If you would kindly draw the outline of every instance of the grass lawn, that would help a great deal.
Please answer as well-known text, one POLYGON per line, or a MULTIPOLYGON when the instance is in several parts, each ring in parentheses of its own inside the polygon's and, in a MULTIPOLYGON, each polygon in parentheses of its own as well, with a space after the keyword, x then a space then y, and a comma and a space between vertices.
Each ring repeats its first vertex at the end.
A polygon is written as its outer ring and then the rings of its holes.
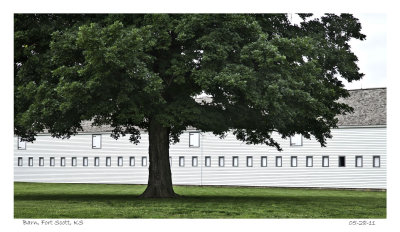
POLYGON ((146 186, 140 185, 74 184, 26 183, 14 182, 14 218, 21 218, 386 218, 386 192, 379 192, 356 190, 325 190, 303 189, 275 188, 218 187, 182 186, 174 186, 175 192, 183 196, 176 199, 140 199, 136 197, 143 192, 146 186))

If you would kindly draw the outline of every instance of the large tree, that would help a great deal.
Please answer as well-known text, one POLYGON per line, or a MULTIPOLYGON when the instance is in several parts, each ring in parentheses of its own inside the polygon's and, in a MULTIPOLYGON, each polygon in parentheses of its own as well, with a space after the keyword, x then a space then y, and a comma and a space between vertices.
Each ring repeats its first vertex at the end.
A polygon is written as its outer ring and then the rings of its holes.
POLYGON ((68 138, 79 131, 83 120, 92 120, 94 125, 111 125, 114 129, 111 136, 116 139, 129 133, 131 142, 138 143, 140 139, 140 128, 149 132, 149 154, 150 160, 148 185, 142 197, 174 197, 169 160, 169 144, 179 141, 179 135, 189 126, 223 136, 230 130, 240 140, 253 144, 265 144, 281 150, 280 145, 270 136, 276 131, 284 138, 300 133, 306 138, 313 136, 323 147, 331 136, 330 129, 337 126, 336 115, 351 112, 351 107, 336 101, 349 95, 339 77, 348 81, 359 80, 363 75, 356 64, 357 58, 350 50, 349 39, 364 39, 359 21, 350 14, 327 14, 319 18, 312 19, 310 14, 298 14, 303 21, 294 25, 286 14, 172 14, 119 15, 15 15, 15 90, 15 115, 14 122, 15 134, 28 141, 33 141, 36 134, 46 130, 56 138, 68 138), (204 92, 212 97, 212 102, 196 102, 194 97, 204 92))

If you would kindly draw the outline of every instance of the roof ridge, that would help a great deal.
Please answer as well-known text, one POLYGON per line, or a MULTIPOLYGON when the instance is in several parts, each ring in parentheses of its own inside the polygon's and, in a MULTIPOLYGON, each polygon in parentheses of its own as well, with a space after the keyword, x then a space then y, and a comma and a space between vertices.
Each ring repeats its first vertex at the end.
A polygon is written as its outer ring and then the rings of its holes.
POLYGON ((348 91, 356 91, 367 90, 382 89, 387 89, 387 87, 372 87, 370 88, 353 89, 349 89, 348 91))

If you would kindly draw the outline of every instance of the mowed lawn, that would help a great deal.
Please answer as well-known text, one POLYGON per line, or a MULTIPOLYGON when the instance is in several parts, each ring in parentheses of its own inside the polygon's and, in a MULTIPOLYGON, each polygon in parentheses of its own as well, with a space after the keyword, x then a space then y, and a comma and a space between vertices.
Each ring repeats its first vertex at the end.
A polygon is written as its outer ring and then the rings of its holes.
POLYGON ((21 218, 386 218, 386 192, 382 192, 355 190, 327 190, 305 189, 275 188, 225 187, 175 186, 175 191, 183 197, 175 199, 142 199, 137 196, 144 191, 146 186, 142 185, 73 184, 26 183, 14 182, 14 218, 21 218))

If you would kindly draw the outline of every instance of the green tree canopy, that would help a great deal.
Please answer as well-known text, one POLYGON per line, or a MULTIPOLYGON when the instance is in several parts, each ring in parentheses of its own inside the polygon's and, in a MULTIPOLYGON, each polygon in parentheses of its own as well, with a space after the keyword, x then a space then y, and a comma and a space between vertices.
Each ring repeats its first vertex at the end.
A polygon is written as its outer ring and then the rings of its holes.
MULTIPOLYGON (((83 120, 93 120, 94 125, 111 125, 114 129, 111 135, 115 138, 129 134, 132 142, 139 143, 141 128, 160 135, 166 133, 169 142, 177 142, 181 133, 189 126, 223 136, 229 131, 233 132, 239 140, 255 144, 263 143, 281 149, 279 145, 271 136, 276 131, 284 138, 298 133, 307 138, 314 136, 323 146, 331 136, 330 129, 337 126, 336 115, 351 112, 351 107, 336 101, 349 95, 338 76, 350 81, 359 80, 364 75, 359 72, 356 55, 351 52, 349 42, 351 38, 365 40, 365 35, 361 34, 361 24, 350 14, 326 14, 320 18, 310 19, 311 14, 299 14, 303 21, 298 25, 292 24, 286 14, 171 14, 119 15, 15 15, 15 133, 28 141, 33 141, 36 134, 46 129, 55 137, 67 138, 77 133, 83 120), (213 101, 198 103, 194 98, 203 93, 210 95, 213 101)), ((152 143, 161 143, 159 138, 150 142, 150 165, 156 165, 159 158, 152 160, 152 143)))

